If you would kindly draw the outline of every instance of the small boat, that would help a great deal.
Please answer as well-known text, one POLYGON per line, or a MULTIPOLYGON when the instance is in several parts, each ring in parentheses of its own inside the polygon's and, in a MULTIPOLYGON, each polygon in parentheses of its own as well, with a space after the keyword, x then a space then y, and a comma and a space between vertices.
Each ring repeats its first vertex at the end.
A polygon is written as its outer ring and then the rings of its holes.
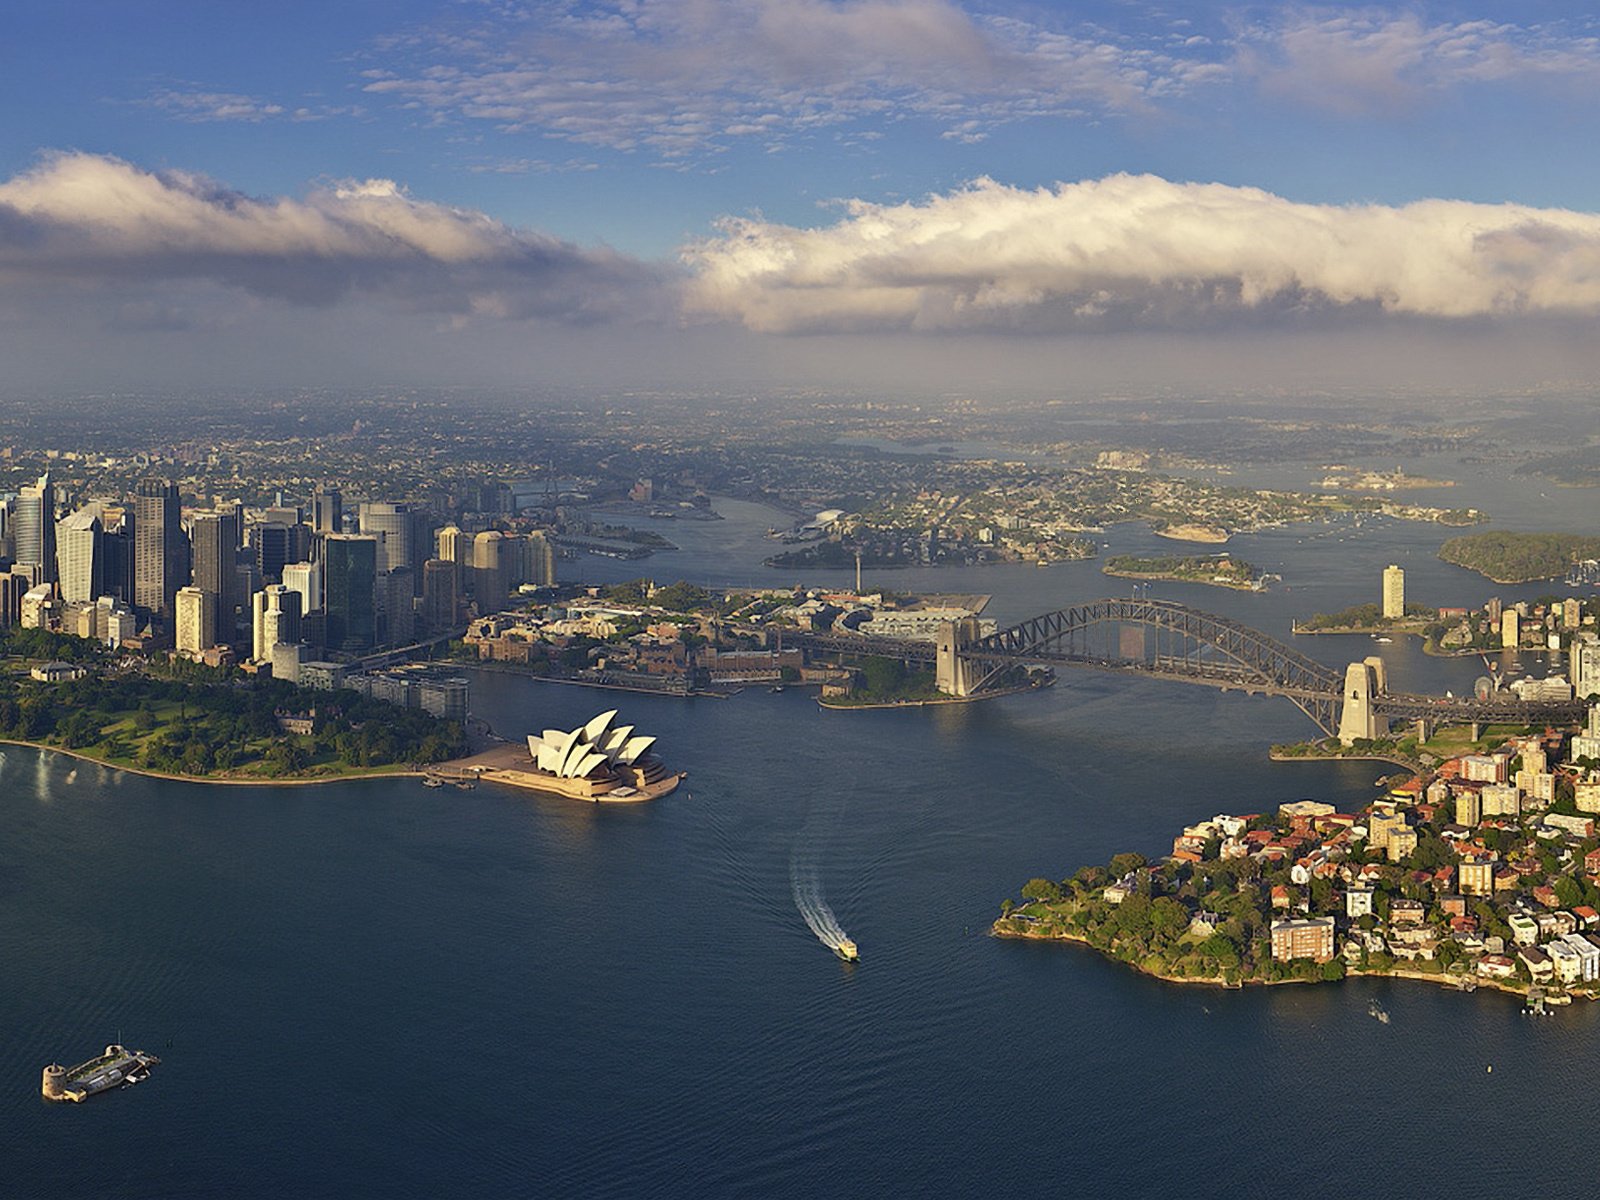
POLYGON ((423 779, 423 786, 430 788, 439 788, 445 785, 439 778, 429 776, 423 779))
POLYGON ((1369 1005, 1369 1015, 1381 1023, 1386 1024, 1390 1023, 1390 1015, 1377 1000, 1373 1000, 1369 1005))
POLYGON ((847 938, 843 938, 835 948, 835 953, 845 962, 855 962, 859 960, 859 952, 855 942, 847 938))
POLYGON ((471 790, 476 786, 473 781, 466 779, 459 779, 455 781, 455 785, 458 789, 465 790, 471 790))
POLYGON ((774 694, 783 693, 786 687, 782 684, 778 684, 768 688, 769 692, 774 694))

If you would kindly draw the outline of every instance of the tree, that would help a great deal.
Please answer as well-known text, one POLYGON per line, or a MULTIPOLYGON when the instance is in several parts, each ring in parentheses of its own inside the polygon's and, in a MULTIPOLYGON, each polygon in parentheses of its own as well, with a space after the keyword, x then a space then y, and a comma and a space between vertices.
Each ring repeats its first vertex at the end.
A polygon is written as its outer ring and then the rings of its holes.
POLYGON ((1061 888, 1055 883, 1045 878, 1035 878, 1028 881, 1024 886, 1021 893, 1024 899, 1039 901, 1059 901, 1061 897, 1061 888))
POLYGON ((1171 940, 1181 936, 1188 928, 1190 920, 1188 912, 1181 903, 1169 897, 1161 897, 1151 902, 1150 915, 1150 922, 1154 935, 1160 939, 1171 940))
POLYGON ((1120 878, 1146 865, 1147 860, 1140 854, 1128 852, 1113 856, 1108 866, 1114 878, 1120 878))

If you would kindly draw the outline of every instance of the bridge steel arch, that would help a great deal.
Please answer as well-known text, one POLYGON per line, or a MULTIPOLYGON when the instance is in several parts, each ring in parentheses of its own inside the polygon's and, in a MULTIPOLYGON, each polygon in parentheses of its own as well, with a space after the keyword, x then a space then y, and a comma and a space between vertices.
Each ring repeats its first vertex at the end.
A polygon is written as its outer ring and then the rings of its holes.
POLYGON ((962 646, 961 656, 983 663, 974 692, 989 686, 1005 668, 1020 662, 1052 662, 1145 674, 1156 677, 1288 697, 1328 734, 1337 732, 1343 678, 1339 672, 1257 630, 1233 620, 1166 600, 1111 598, 1075 605, 1029 619, 962 646), (1150 659, 1092 651, 1087 633, 1091 628, 1108 624, 1137 625, 1158 630, 1156 654, 1150 659))

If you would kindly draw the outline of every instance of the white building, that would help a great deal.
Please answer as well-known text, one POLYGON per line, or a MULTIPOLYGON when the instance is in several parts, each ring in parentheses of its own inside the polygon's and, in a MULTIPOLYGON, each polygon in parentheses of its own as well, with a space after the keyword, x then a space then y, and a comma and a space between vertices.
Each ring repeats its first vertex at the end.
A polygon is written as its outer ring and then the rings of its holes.
POLYGON ((1402 618, 1405 614, 1404 583, 1404 570, 1397 565, 1391 564, 1382 573, 1382 617, 1387 618, 1402 618))
POLYGON ((197 587, 190 586, 178 589, 175 602, 175 648, 181 653, 200 654, 216 645, 216 603, 213 595, 197 587))
POLYGON ((298 591, 285 585, 275 584, 262 589, 252 597, 252 656, 255 661, 262 662, 272 661, 274 648, 281 644, 298 644, 301 640, 301 596, 298 591))
POLYGON ((299 593, 301 615, 323 608, 323 577, 321 564, 306 562, 284 565, 282 576, 283 586, 299 593))
POLYGON ((1579 979, 1583 982, 1590 982, 1600 978, 1600 947, 1583 934, 1572 932, 1562 936, 1561 941, 1571 947, 1581 960, 1579 979))
POLYGON ((103 552, 103 530, 99 505, 86 506, 56 524, 56 549, 60 598, 67 603, 91 603, 102 592, 103 552))

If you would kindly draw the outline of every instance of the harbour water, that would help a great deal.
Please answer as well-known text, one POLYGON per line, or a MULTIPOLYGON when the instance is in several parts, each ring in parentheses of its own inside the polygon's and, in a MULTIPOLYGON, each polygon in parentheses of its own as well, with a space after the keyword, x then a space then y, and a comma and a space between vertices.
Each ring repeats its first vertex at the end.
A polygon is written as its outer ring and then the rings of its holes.
MULTIPOLYGON (((1225 992, 1160 984, 1076 948, 996 941, 985 934, 1001 900, 1032 875, 1062 876, 1123 849, 1159 854, 1181 823, 1305 796, 1360 804, 1383 768, 1375 763, 1269 764, 1265 746, 1313 732, 1287 701, 1070 671, 1053 690, 978 705, 865 713, 823 712, 800 690, 687 701, 550 686, 499 673, 475 678, 474 708, 505 734, 571 724, 616 705, 691 776, 675 795, 649 806, 592 806, 485 786, 469 792, 381 780, 308 789, 209 788, 129 776, 26 749, 5 748, 0 770, 0 1191, 61 1197, 604 1196, 1032 1195, 1178 1188, 1199 1196, 1491 1195, 1536 1176, 1551 1195, 1590 1190, 1588 1090, 1600 1068, 1600 1005, 1532 1020, 1510 998, 1383 981, 1225 992), (39 1066, 117 1040, 146 1047, 164 1060, 148 1085, 63 1111, 38 1098, 39 1066), (795 903, 795 864, 803 865, 864 961, 843 964, 821 944, 795 903)), ((1415 599, 1464 604, 1549 590, 1502 588, 1433 560, 1438 527, 1372 522, 1266 531, 1230 548, 1286 581, 1263 595, 1167 584, 1156 593, 1229 614, 1284 637, 1294 616, 1371 598, 1383 564, 1402 561, 1415 599)), ((895 574, 887 586, 993 593, 990 615, 1006 620, 1126 588, 1088 564, 895 574)), ((770 512, 722 504, 730 520, 671 529, 683 549, 642 565, 659 579, 753 576, 770 512)), ((1301 638, 1299 646, 1336 665, 1380 648, 1399 687, 1463 690, 1483 664, 1423 657, 1412 639, 1301 638)), ((1109 532, 1113 552, 1171 549, 1139 526, 1109 532)), ((591 578, 631 578, 642 564, 587 561, 591 578)))

